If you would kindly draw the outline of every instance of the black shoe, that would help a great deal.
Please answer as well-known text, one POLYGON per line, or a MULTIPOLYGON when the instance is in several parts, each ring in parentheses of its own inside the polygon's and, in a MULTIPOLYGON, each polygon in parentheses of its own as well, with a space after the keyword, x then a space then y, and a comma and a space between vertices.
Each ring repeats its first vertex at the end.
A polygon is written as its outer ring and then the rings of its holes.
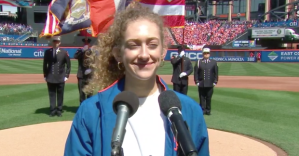
POLYGON ((56 111, 52 111, 49 115, 49 117, 54 117, 56 115, 56 111))
POLYGON ((211 113, 210 112, 206 112, 206 115, 211 115, 211 113))
POLYGON ((62 113, 59 111, 58 110, 57 115, 58 117, 62 117, 62 113))

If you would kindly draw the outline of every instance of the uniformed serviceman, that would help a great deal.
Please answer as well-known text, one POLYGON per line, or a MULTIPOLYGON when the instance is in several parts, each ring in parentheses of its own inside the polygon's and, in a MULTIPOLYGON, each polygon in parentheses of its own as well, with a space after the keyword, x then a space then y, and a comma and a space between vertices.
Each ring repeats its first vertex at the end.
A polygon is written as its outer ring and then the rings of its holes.
POLYGON ((192 63, 191 62, 189 58, 184 56, 185 54, 185 53, 182 46, 178 46, 178 55, 171 58, 171 63, 173 67, 173 73, 171 81, 173 84, 173 90, 181 93, 187 95, 188 87, 188 77, 193 71, 192 63))
POLYGON ((87 98, 88 98, 92 96, 91 92, 90 94, 85 94, 83 91, 84 86, 88 84, 89 78, 90 80, 92 76, 91 71, 91 70, 92 69, 88 68, 88 60, 87 53, 89 53, 92 51, 86 46, 88 45, 85 45, 82 50, 81 48, 77 50, 74 56, 74 58, 78 60, 78 67, 77 76, 78 82, 79 98, 80 104, 87 98))
POLYGON ((204 114, 209 115, 211 114, 211 99, 213 94, 213 90, 214 86, 216 86, 218 82, 218 66, 216 61, 211 59, 210 58, 210 49, 208 48, 204 48, 203 51, 203 59, 199 59, 194 67, 194 79, 195 83, 198 87, 199 97, 201 106, 204 114))
POLYGON ((45 80, 47 83, 48 90, 50 102, 50 117, 54 116, 57 114, 58 117, 62 116, 62 108, 63 104, 64 92, 65 81, 67 81, 68 80, 71 68, 71 64, 69 55, 67 51, 59 47, 61 40, 60 36, 54 36, 52 39, 52 44, 53 44, 52 48, 46 50, 44 54, 43 67, 43 72, 45 80), (57 98, 57 108, 56 105, 56 96, 57 98))

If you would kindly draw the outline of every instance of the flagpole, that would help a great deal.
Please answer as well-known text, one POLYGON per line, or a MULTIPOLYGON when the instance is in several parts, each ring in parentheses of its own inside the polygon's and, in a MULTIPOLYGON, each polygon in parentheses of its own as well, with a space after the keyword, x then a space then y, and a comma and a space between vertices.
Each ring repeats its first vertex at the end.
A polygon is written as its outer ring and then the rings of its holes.
POLYGON ((184 36, 185 32, 185 25, 183 28, 183 43, 182 43, 184 46, 184 42, 185 34, 184 36))

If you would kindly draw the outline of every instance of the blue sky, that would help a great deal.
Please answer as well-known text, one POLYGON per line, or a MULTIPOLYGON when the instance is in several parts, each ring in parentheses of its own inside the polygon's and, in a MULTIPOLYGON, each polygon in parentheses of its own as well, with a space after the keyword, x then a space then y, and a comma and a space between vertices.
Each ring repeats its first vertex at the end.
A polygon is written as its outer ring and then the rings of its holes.
POLYGON ((17 12, 17 7, 10 6, 6 6, 2 5, 3 11, 11 11, 11 13, 13 13, 17 12))

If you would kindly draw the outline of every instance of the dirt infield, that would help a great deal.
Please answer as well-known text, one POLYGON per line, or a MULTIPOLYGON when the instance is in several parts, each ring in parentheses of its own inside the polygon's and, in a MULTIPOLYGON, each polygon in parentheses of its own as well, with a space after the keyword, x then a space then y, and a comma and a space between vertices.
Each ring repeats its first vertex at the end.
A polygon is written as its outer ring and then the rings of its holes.
MULTIPOLYGON (((219 78, 219 82, 216 87, 233 88, 256 89, 264 90, 268 90, 287 91, 299 92, 299 77, 265 77, 245 76, 220 76, 219 78)), ((43 83, 45 83, 45 81, 42 74, 0 74, 0 85, 26 84, 43 83)), ((69 79, 66 83, 77 83, 77 79, 75 74, 71 74, 69 79)), ((167 84, 171 84, 171 75, 160 75, 167 84)), ((190 76, 189 83, 191 85, 195 85, 194 83, 193 76, 190 76)))
MULTIPOLYGON (((71 122, 57 122, 53 123, 47 123, 13 128, 0 131, 0 147, 1 155, 14 156, 22 155, 23 156, 41 155, 45 156, 50 155, 63 155, 64 144, 70 127, 71 122)), ((235 134, 209 129, 210 145, 210 150, 211 156, 287 156, 287 154, 282 150, 274 145, 257 139, 235 134)), ((217 87, 233 88, 256 89, 266 90, 289 91, 299 92, 299 78, 295 77, 261 77, 239 76, 220 76, 217 87)), ((42 74, 0 74, 0 85, 28 84, 45 83, 45 81, 42 74)), ((68 83, 77 83, 77 79, 75 74, 72 74, 67 82, 68 83)), ((171 75, 162 75, 161 77, 169 84, 171 84, 171 75)), ((190 85, 194 85, 193 77, 190 75, 190 85)))
MULTIPOLYGON (((64 151, 65 142, 71 126, 71 121, 65 121, 63 122, 44 123, 42 124, 30 125, 21 127, 8 129, 0 131, 0 150, 2 155, 9 156, 62 156, 64 151)), ((235 134, 216 130, 209 129, 208 131, 210 139, 210 155, 213 156, 277 156, 276 152, 267 146, 250 138, 235 134)))

